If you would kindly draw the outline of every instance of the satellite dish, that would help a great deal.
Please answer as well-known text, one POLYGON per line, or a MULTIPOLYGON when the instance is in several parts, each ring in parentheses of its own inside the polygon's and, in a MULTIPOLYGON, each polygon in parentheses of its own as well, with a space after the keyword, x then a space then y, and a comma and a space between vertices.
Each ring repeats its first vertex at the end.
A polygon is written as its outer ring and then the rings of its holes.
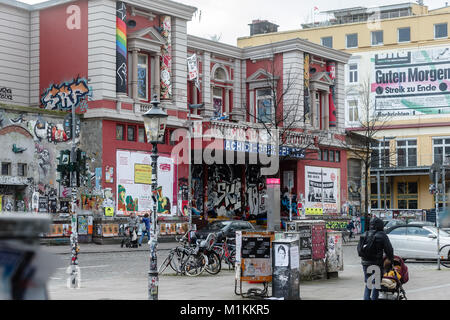
POLYGON ((136 27, 136 21, 134 20, 127 20, 126 23, 129 28, 133 28, 136 27))

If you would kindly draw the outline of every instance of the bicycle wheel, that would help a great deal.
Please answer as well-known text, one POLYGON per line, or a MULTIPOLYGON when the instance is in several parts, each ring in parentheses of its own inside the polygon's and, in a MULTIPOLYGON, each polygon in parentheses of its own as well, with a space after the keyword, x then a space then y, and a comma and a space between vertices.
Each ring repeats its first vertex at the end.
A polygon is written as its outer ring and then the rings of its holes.
POLYGON ((192 254, 189 255, 184 263, 184 271, 186 275, 194 277, 194 276, 198 276, 203 273, 206 268, 208 264, 208 259, 206 255, 202 253, 197 253, 196 255, 192 254))
POLYGON ((213 249, 219 256, 222 261, 224 256, 225 251, 222 246, 217 245, 213 247, 213 249))
POLYGON ((213 275, 218 274, 221 270, 221 260, 219 255, 214 251, 209 251, 207 255, 208 259, 208 263, 206 267, 206 271, 211 274, 213 275))
POLYGON ((160 266, 160 267, 158 271, 159 274, 163 273, 169 265, 173 257, 173 251, 171 250, 166 258, 160 266))
MULTIPOLYGON (((445 259, 441 259, 440 262, 444 267, 450 268, 450 250, 448 250, 447 253, 447 258, 445 259)), ((441 253, 445 253, 445 248, 449 248, 450 246, 450 245, 445 245, 439 249, 439 255, 441 255, 441 253)))
POLYGON ((170 260, 170 265, 173 271, 174 271, 178 274, 184 273, 183 272, 183 259, 185 259, 188 257, 187 256, 183 247, 178 247, 174 249, 174 255, 171 261, 170 260))

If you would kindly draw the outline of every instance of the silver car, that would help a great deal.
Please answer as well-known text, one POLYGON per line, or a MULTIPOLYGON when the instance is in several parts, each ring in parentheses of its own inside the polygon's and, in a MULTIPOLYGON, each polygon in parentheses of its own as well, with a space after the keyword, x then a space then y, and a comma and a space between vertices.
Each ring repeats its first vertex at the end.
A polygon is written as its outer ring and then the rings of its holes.
MULTIPOLYGON (((404 259, 437 259, 437 228, 433 226, 417 224, 408 224, 406 225, 392 227, 385 231, 388 236, 394 249, 394 254, 404 259)), ((439 231, 440 235, 439 237, 440 247, 450 244, 450 234, 441 229, 439 231)), ((450 259, 450 246, 441 251, 441 259, 450 259)))

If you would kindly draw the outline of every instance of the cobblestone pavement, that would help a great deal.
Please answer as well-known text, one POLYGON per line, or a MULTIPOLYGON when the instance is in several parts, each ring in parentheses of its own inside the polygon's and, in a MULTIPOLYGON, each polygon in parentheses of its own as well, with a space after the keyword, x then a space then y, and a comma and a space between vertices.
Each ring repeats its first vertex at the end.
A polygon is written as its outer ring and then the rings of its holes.
MULTIPOLYGON (((81 299, 93 300, 104 299, 122 299, 143 300, 147 299, 149 259, 149 252, 148 245, 135 249, 122 249, 116 245, 109 246, 87 245, 82 244, 79 259, 79 264, 81 272, 81 289, 67 289, 66 284, 67 275, 66 271, 70 258, 70 254, 65 252, 69 248, 61 247, 47 247, 43 249, 57 254, 59 260, 58 265, 48 284, 50 299, 74 300, 81 299)), ((175 276, 169 268, 160 276, 159 289, 159 300, 243 300, 241 296, 235 294, 235 271, 229 271, 224 264, 223 270, 217 275, 205 274, 199 277, 175 276)), ((300 285, 300 295, 303 300, 360 300, 363 292, 362 273, 359 257, 357 256, 355 242, 344 246, 344 271, 340 272, 338 278, 312 281, 302 281, 300 285)), ((438 272, 436 262, 419 262, 407 261, 411 280, 404 286, 408 298, 420 300, 433 299, 447 299, 450 295, 450 270, 444 267, 438 272)), ((158 247, 158 263, 161 263, 174 243, 161 243, 158 247)), ((243 288, 244 293, 251 288, 261 288, 261 285, 244 283, 243 288)))

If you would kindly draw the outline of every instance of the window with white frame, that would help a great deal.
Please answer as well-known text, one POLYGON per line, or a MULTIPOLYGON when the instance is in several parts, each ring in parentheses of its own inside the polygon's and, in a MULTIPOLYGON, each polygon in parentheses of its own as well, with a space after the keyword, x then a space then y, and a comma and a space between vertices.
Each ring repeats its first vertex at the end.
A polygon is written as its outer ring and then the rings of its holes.
POLYGON ((143 54, 139 54, 138 56, 137 71, 137 77, 138 85, 137 83, 138 91, 138 98, 141 100, 148 100, 148 55, 143 54))
POLYGON ((448 158, 450 159, 450 138, 433 138, 433 153, 434 163, 443 164, 450 161, 444 161, 448 158))
POLYGON ((374 45, 383 45, 383 31, 372 31, 371 34, 372 39, 371 40, 371 44, 374 45))
POLYGON ((398 140, 397 143, 397 166, 400 167, 413 167, 417 166, 417 140, 415 139, 411 139, 409 140, 398 140))
POLYGON ((346 48, 357 48, 358 46, 358 34, 356 33, 352 33, 354 34, 347 34, 346 37, 346 48))
POLYGON ((321 42, 322 46, 328 47, 331 48, 333 47, 333 40, 331 36, 327 37, 323 37, 321 38, 321 42))
POLYGON ((349 64, 348 68, 349 72, 349 83, 357 83, 358 81, 358 64, 354 63, 350 64, 349 64))
POLYGON ((434 25, 434 38, 436 39, 443 38, 447 38, 448 36, 448 30, 447 23, 440 23, 434 25))
POLYGON ((372 147, 371 166, 372 168, 376 168, 389 167, 390 162, 389 159, 389 141, 378 141, 380 142, 376 142, 372 143, 372 147))
POLYGON ((356 100, 349 100, 348 103, 348 118, 349 122, 355 122, 359 121, 358 110, 358 101, 356 100))
POLYGON ((272 121, 273 107, 273 100, 272 93, 271 89, 257 89, 256 92, 256 96, 257 116, 258 122, 263 123, 269 123, 272 121))

